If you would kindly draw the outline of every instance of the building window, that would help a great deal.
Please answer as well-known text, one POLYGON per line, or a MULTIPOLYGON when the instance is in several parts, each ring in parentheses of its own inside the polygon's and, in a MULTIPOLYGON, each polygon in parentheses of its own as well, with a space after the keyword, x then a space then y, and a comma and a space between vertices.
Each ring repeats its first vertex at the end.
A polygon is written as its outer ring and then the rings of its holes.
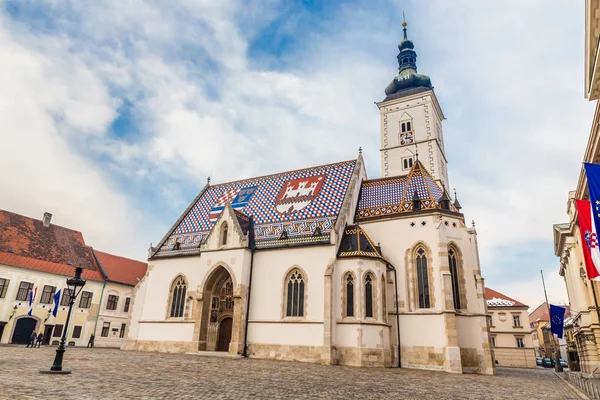
POLYGON ((373 318, 374 313, 373 312, 373 279, 372 274, 368 273, 365 278, 365 317, 369 318, 373 318))
POLYGON ((187 291, 187 286, 185 280, 183 276, 177 277, 172 285, 171 292, 171 298, 170 317, 178 318, 183 316, 184 313, 185 299, 187 291))
POLYGON ((125 301, 124 310, 124 312, 128 312, 129 310, 130 304, 130 300, 131 300, 128 296, 125 301))
POLYGON ((490 314, 487 318, 488 320, 488 325, 491 327, 495 326, 493 324, 493 318, 490 314))
POLYGON ((91 304, 92 296, 92 292, 84 291, 82 291, 80 300, 79 305, 80 308, 90 308, 91 304))
POLYGON ((18 292, 16 298, 17 301, 23 301, 28 299, 29 295, 33 288, 33 283, 25 282, 20 282, 20 284, 18 292))
POLYGON ((123 323, 121 325, 119 337, 122 338, 123 338, 125 333, 126 325, 127 324, 123 323))
POLYGON ((57 325, 55 325, 54 328, 53 333, 53 337, 61 337, 63 329, 63 325, 61 324, 57 325))
POLYGON ((426 254, 423 248, 419 248, 416 253, 416 267, 417 277, 418 299, 418 304, 419 308, 430 308, 430 303, 429 282, 427 262, 426 254))
POLYGON ((409 122, 405 122, 401 123, 401 130, 404 134, 404 132, 408 132, 412 131, 412 128, 410 120, 409 122))
POLYGON ((52 302, 53 296, 56 290, 56 287, 45 285, 43 289, 42 295, 40 301, 41 304, 49 304, 52 302))
POLYGON ((517 347, 521 348, 525 347, 523 338, 521 337, 517 337, 516 340, 517 347))
POLYGON ((76 326, 78 325, 74 326, 72 336, 73 339, 77 339, 81 337, 82 326, 76 326))
POLYGON ((65 289, 62 289, 62 295, 60 305, 63 306, 68 306, 69 304, 71 292, 71 290, 67 288, 63 288, 65 289))
POLYGON ((304 316, 304 299, 305 283, 304 278, 300 270, 294 269, 289 275, 287 282, 287 293, 286 316, 291 317, 300 317, 304 316))
POLYGON ((412 168, 414 162, 412 157, 407 157, 402 159, 403 169, 406 170, 412 168))
POLYGON ((103 325, 101 333, 102 338, 103 337, 108 337, 110 326, 110 322, 104 322, 103 325))
POLYGON ((0 298, 4 298, 6 295, 7 289, 9 284, 9 280, 4 278, 0 278, 0 298))
POLYGON ((491 339, 491 343, 492 347, 496 347, 495 336, 492 336, 491 339))
POLYGON ((461 309, 460 292, 459 279, 456 253, 454 249, 450 248, 448 251, 448 259, 451 276, 453 295, 454 309, 461 309))
POLYGON ((222 225, 221 230, 221 245, 223 246, 227 244, 228 226, 226 222, 225 221, 222 225))
POLYGON ((520 316, 518 315, 513 315, 513 327, 521 327, 520 320, 520 316))
POLYGON ((538 341, 538 334, 539 333, 535 332, 533 334, 532 332, 532 337, 534 341, 538 341))
POLYGON ((348 273, 346 277, 346 317, 354 317, 354 279, 352 274, 348 273))
POLYGON ((109 310, 116 310, 117 308, 117 304, 119 301, 119 296, 117 296, 113 294, 109 294, 108 296, 108 300, 106 303, 106 309, 109 310))

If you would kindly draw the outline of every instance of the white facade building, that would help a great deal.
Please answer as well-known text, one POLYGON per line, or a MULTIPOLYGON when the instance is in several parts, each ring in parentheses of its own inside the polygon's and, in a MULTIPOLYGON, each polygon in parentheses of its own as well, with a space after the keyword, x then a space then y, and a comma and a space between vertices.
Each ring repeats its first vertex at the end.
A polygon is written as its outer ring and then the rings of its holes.
POLYGON ((367 179, 362 154, 353 160, 215 185, 207 184, 157 246, 150 249, 148 273, 135 289, 134 309, 124 349, 174 352, 221 351, 253 357, 361 366, 396 366, 488 374, 495 371, 490 349, 484 282, 480 272, 476 230, 466 225, 457 200, 452 203, 445 188, 448 182, 441 124, 444 118, 429 78, 416 72, 416 51, 406 36, 399 46, 399 74, 386 89, 386 99, 378 104, 381 114, 381 141, 382 179, 367 179))

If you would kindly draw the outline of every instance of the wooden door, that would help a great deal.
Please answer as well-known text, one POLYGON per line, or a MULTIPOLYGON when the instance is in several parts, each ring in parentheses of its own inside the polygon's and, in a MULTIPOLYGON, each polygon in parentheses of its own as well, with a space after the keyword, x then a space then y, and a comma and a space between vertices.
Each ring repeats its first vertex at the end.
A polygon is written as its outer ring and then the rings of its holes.
POLYGON ((51 336, 53 331, 54 325, 46 325, 44 329, 43 338, 43 342, 41 342, 45 345, 49 345, 50 343, 51 336))
POLYGON ((13 334, 11 342, 14 344, 26 344, 30 342, 30 338, 32 333, 35 329, 37 323, 36 319, 25 317, 17 320, 15 328, 13 334))
POLYGON ((216 350, 219 351, 225 351, 225 352, 229 351, 229 345, 231 340, 232 326, 232 318, 224 318, 221 322, 219 326, 217 345, 216 350))

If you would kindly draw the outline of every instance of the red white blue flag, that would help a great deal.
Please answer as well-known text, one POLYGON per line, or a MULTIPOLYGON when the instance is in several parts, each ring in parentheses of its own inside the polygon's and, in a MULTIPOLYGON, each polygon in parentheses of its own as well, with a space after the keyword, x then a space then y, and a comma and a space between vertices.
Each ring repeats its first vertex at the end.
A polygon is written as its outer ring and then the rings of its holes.
POLYGON ((34 287, 32 291, 30 291, 29 296, 29 308, 28 315, 31 316, 32 314, 34 301, 37 293, 37 287, 34 287))
POLYGON ((600 249, 598 245, 598 237, 594 219, 592 216, 592 209, 590 201, 582 200, 576 200, 576 204, 579 217, 579 223, 582 247, 585 263, 586 271, 588 279, 600 281, 600 249))

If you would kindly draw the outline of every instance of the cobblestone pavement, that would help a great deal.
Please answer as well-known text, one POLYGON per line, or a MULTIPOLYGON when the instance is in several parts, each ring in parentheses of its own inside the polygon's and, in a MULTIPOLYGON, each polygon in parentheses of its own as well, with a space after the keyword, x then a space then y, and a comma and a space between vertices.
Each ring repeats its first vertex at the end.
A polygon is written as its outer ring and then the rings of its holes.
POLYGON ((71 375, 55 376, 38 374, 40 369, 50 369, 56 348, 27 349, 22 346, 0 346, 0 399, 242 399, 514 399, 578 399, 569 387, 549 370, 498 369, 497 376, 461 375, 395 368, 379 369, 367 369, 288 362, 221 358, 155 353, 140 353, 101 349, 67 348, 63 366, 74 371, 71 375))

